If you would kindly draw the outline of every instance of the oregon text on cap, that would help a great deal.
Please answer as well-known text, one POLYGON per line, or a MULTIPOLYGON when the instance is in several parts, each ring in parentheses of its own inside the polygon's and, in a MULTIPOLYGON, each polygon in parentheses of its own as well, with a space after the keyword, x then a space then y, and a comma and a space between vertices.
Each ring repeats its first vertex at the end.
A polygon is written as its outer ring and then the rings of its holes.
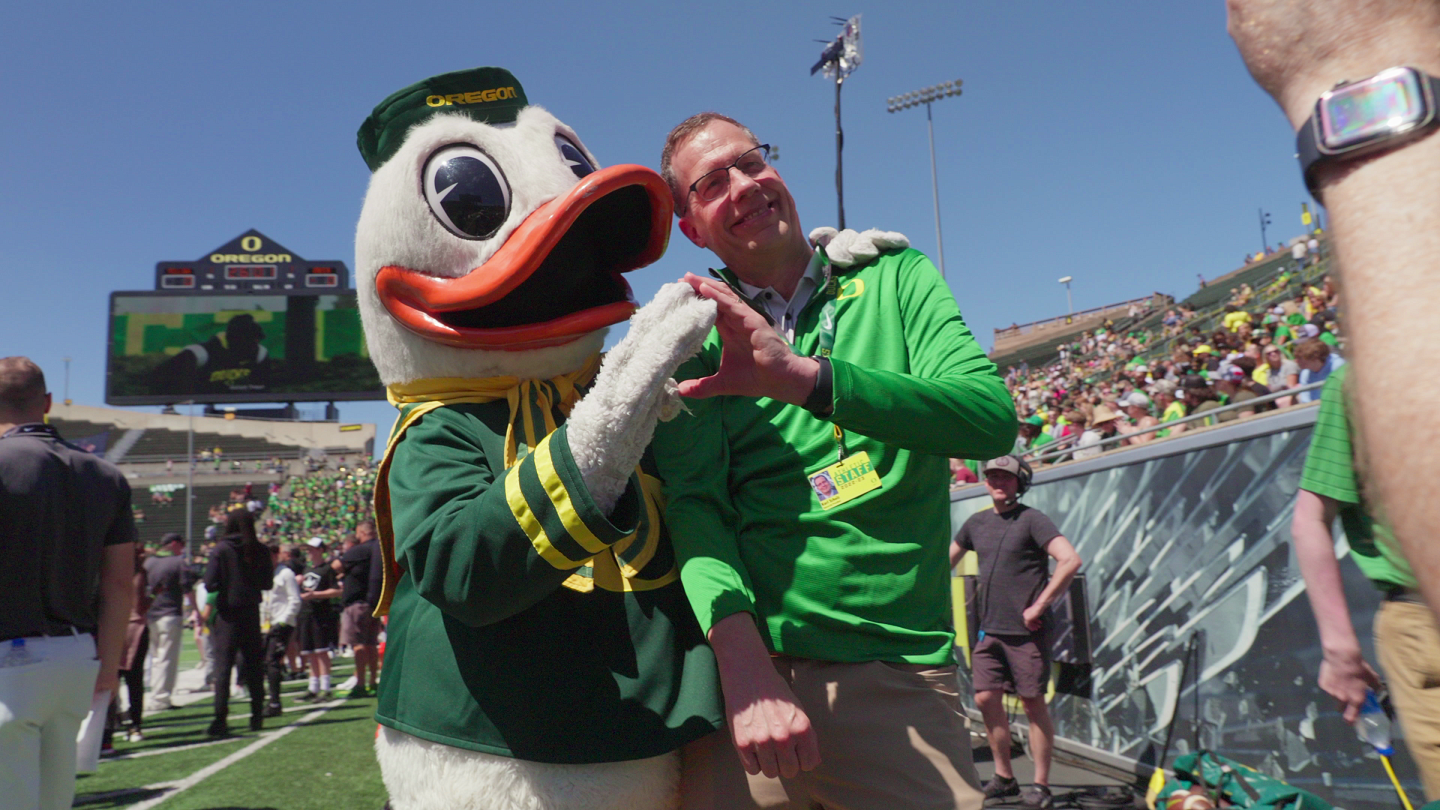
POLYGON ((472 104, 492 102, 516 98, 518 94, 515 87, 511 86, 478 91, 440 95, 428 95, 425 101, 428 107, 438 107, 457 104, 472 104))

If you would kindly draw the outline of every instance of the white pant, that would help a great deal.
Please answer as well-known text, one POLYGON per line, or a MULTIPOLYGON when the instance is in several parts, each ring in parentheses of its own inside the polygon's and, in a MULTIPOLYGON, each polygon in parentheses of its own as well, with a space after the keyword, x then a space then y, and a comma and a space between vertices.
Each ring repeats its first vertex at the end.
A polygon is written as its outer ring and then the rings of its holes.
POLYGON ((150 703, 153 707, 162 709, 171 704, 171 697, 176 683, 179 659, 184 631, 183 616, 177 615, 160 617, 148 623, 150 636, 149 640, 152 658, 150 703))
MULTIPOLYGON (((89 710, 99 668, 93 636, 85 635, 26 638, 26 649, 40 661, 22 667, 0 667, 0 794, 6 807, 58 810, 71 807, 75 788, 77 733, 89 710)), ((10 642, 0 642, 0 656, 9 652, 10 642)))

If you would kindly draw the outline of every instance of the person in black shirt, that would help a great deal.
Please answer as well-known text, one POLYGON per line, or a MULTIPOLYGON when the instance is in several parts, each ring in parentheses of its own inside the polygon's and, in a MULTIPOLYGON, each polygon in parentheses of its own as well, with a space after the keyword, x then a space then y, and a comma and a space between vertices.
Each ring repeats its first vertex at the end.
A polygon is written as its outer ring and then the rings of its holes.
POLYGON ((63 440, 44 420, 52 402, 41 369, 25 357, 0 358, 0 658, 6 663, 0 683, 0 801, 8 807, 70 807, 74 795, 78 730, 96 693, 115 689, 133 597, 135 527, 131 509, 131 490, 122 473, 110 463, 63 440))
POLYGON ((367 697, 376 689, 378 677, 377 639, 380 621, 372 615, 380 595, 383 565, 374 522, 366 519, 356 527, 356 539, 360 541, 345 551, 340 560, 344 572, 340 642, 353 648, 357 682, 349 696, 354 698, 367 697))
POLYGON ((208 736, 219 737, 228 734, 227 720, 231 673, 237 651, 241 654, 241 675, 250 693, 252 711, 249 722, 252 732, 263 728, 264 690, 262 663, 264 659, 259 610, 263 591, 272 588, 269 553, 256 537, 253 514, 240 507, 227 515, 222 538, 210 555, 204 578, 207 591, 215 596, 215 608, 218 614, 212 634, 215 662, 215 682, 214 719, 207 731, 208 736))
POLYGON ((1017 456, 1011 455, 987 461, 982 469, 993 506, 969 517, 951 545, 952 566, 969 550, 977 553, 980 640, 971 655, 976 702, 984 717, 996 772, 984 789, 986 799, 1017 795, 1020 791, 1010 764, 1011 737, 1002 697, 1007 693, 1018 694, 1029 720, 1032 753, 1035 761, 1035 787, 1023 798, 1026 809, 1047 810, 1053 805, 1048 780, 1054 731, 1044 696, 1049 669, 1043 635, 1045 614, 1054 599, 1067 588, 1082 562, 1072 546, 1044 513, 1019 503, 1019 497, 1029 487, 1030 467, 1017 456), (1054 575, 1047 578, 1050 557, 1058 563, 1054 575))
POLYGON ((309 690, 297 700, 304 701, 322 701, 331 699, 331 652, 338 616, 331 600, 341 594, 336 575, 325 555, 326 545, 322 538, 314 537, 306 543, 310 564, 300 578, 300 586, 302 603, 297 621, 300 653, 305 657, 309 671, 309 690))

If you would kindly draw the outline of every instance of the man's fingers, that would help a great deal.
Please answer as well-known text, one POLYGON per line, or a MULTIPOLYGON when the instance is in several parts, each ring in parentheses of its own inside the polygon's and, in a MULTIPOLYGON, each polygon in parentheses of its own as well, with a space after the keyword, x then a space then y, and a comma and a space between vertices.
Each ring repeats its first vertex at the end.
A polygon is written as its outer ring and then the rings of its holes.
POLYGON ((822 762, 818 746, 818 740, 812 728, 808 727, 796 737, 796 746, 799 762, 799 766, 802 771, 810 771, 816 768, 822 762))
POLYGON ((795 738, 779 731, 771 744, 776 756, 777 766, 780 775, 786 778, 794 778, 800 771, 800 763, 797 755, 795 738))
POLYGON ((760 772, 769 778, 777 778, 780 773, 776 757, 775 744, 769 740, 755 745, 755 756, 758 762, 760 772))
POLYGON ((718 380, 718 374, 703 378, 683 381, 677 384, 676 391, 680 396, 695 399, 702 399, 727 394, 722 382, 718 380))
POLYGON ((753 746, 748 744, 744 745, 734 742, 735 746, 743 767, 748 774, 753 775, 760 773, 761 769, 753 746))

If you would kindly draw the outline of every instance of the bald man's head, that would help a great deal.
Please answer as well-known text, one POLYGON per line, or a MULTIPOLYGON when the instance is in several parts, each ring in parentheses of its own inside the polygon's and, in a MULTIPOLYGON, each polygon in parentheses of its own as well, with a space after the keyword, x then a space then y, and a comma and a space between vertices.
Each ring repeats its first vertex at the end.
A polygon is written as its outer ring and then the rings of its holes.
POLYGON ((49 404, 43 371, 27 357, 13 356, 0 359, 0 422, 19 424, 42 421, 49 404))

